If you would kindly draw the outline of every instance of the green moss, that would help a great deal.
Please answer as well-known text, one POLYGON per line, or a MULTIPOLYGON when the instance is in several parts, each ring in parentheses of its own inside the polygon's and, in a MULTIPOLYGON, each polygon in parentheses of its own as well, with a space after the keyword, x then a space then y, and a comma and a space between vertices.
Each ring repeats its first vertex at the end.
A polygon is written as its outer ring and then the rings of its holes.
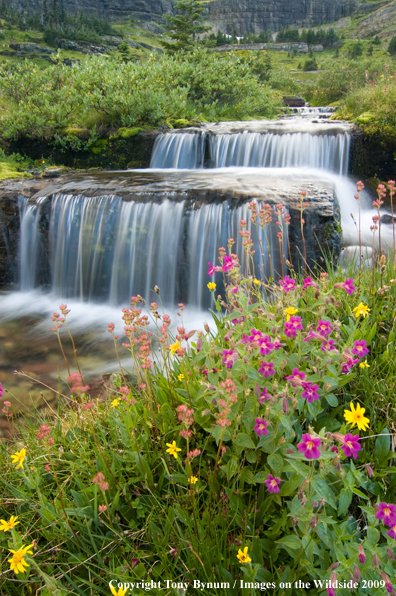
POLYGON ((365 113, 360 114, 355 120, 356 123, 361 124, 368 124, 374 120, 375 120, 376 116, 373 114, 369 112, 365 112, 365 113))
POLYGON ((89 129, 70 126, 71 127, 66 127, 61 130, 61 134, 62 136, 73 135, 78 137, 79 138, 86 138, 90 135, 88 130, 89 129))
POLYGON ((109 142, 107 139, 99 139, 99 140, 95 142, 95 144, 91 147, 91 151, 95 154, 99 154, 100 153, 105 149, 109 142))
POLYGON ((32 178, 32 175, 25 172, 20 172, 16 170, 16 165, 11 162, 4 161, 0 161, 0 182, 7 179, 18 178, 32 178))
POLYGON ((143 130, 142 128, 138 127, 126 128, 128 127, 121 127, 123 128, 119 128, 117 132, 111 135, 110 136, 110 140, 119 138, 126 139, 136 135, 143 130))
POLYGON ((176 119, 178 120, 174 120, 173 123, 174 128, 182 128, 186 127, 191 126, 191 122, 186 119, 176 119))

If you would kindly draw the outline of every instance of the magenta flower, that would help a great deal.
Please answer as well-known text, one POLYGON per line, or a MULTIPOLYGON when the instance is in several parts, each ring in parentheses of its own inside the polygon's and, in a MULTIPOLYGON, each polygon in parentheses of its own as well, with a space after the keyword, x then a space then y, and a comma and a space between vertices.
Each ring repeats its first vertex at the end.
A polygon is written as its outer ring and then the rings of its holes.
POLYGON ((357 460, 358 453, 361 449, 361 445, 359 443, 359 435, 353 435, 349 433, 344 436, 344 443, 341 447, 346 457, 352 457, 357 460))
POLYGON ((308 404, 313 402, 311 401, 318 400, 319 398, 319 394, 317 391, 320 387, 316 384, 312 385, 312 383, 308 381, 307 382, 303 381, 302 386, 304 390, 302 393, 302 397, 307 399, 308 404))
POLYGON ((211 276, 213 276, 216 270, 216 269, 211 262, 208 262, 209 267, 208 271, 208 275, 211 276))
POLYGON ((396 506, 392 504, 388 504, 382 501, 379 506, 379 510, 376 512, 375 517, 380 520, 382 520, 385 525, 393 526, 396 521, 396 506))
POLYGON ((237 357, 232 349, 229 350, 223 350, 223 358, 222 363, 224 366, 225 364, 227 369, 231 369, 233 365, 233 364, 237 357))
POLYGON ((256 424, 254 428, 254 430, 259 437, 263 435, 268 435, 267 425, 267 421, 261 418, 256 418, 255 420, 256 424))
POLYGON ((265 336, 259 340, 260 349, 260 353, 263 355, 267 355, 275 348, 274 344, 270 342, 270 339, 267 335, 265 336))
POLYGON ((279 281, 279 284, 286 293, 291 292, 289 291, 295 290, 295 280, 291 278, 287 275, 283 279, 279 281))
POLYGON ((230 256, 224 256, 222 268, 221 268, 223 272, 226 272, 230 270, 234 266, 233 262, 233 258, 230 256))
POLYGON ((316 330, 320 335, 325 337, 327 338, 332 332, 332 327, 330 321, 320 320, 317 325, 316 330))
POLYGON ((262 336, 262 332, 258 330, 254 329, 252 329, 250 333, 252 334, 248 337, 249 341, 254 342, 258 341, 260 340, 262 336))
POLYGON ((297 368, 293 368, 295 369, 292 369, 292 375, 287 376, 286 379, 290 382, 293 387, 299 386, 301 384, 300 381, 303 381, 306 377, 305 373, 297 368))
POLYGON ((367 346, 367 344, 366 340, 362 340, 358 341, 358 340, 354 342, 354 346, 351 353, 358 356, 358 358, 362 358, 367 354, 369 354, 369 349, 365 346, 367 346))
POLYGON ((279 491, 280 478, 276 478, 271 474, 269 474, 267 480, 263 481, 267 487, 269 493, 278 493, 279 491))
POLYGON ((281 343, 279 339, 275 339, 274 342, 274 349, 277 350, 281 348, 281 347, 285 345, 286 344, 281 343))
POLYGON ((304 454, 307 459, 319 459, 321 454, 319 448, 322 444, 320 439, 313 437, 307 433, 302 435, 302 440, 297 446, 299 452, 304 454))
POLYGON ((358 361, 359 363, 359 359, 353 359, 351 356, 343 354, 346 359, 346 361, 342 363, 342 364, 341 368, 343 373, 347 374, 358 361))
POLYGON ((271 395, 267 393, 269 392, 268 391, 266 387, 264 387, 260 395, 259 399, 259 403, 261 404, 265 403, 266 398, 267 399, 271 399, 271 395))
POLYGON ((261 375, 262 373, 264 377, 268 377, 271 376, 275 374, 274 364, 272 362, 268 363, 264 361, 263 361, 258 371, 261 375))
POLYGON ((312 287, 314 283, 312 279, 312 277, 308 277, 303 280, 303 290, 307 289, 308 287, 312 287))
POLYGON ((325 352, 329 352, 335 350, 336 350, 335 343, 336 342, 332 339, 322 343, 321 350, 325 352))
POLYGON ((342 286, 346 291, 348 295, 352 295, 352 294, 356 289, 354 285, 353 286, 354 280, 351 278, 347 279, 346 279, 342 286))
POLYGON ((296 334, 297 330, 303 330, 303 326, 301 323, 301 317, 297 316, 291 316, 289 320, 290 321, 285 322, 284 327, 284 332, 287 337, 296 337, 296 334))
POLYGON ((335 594, 335 590, 333 586, 329 586, 327 589, 327 596, 336 596, 335 594))
POLYGON ((395 519, 394 517, 393 522, 395 525, 391 526, 390 530, 387 531, 387 535, 396 540, 396 518, 395 519))

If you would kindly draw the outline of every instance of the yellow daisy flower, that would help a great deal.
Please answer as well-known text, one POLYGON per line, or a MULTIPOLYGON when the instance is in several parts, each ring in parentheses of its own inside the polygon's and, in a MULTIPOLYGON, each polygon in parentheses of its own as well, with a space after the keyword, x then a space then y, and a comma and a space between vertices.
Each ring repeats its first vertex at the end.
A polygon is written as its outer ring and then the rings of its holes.
POLYGON ((120 401, 120 400, 121 399, 117 398, 113 400, 111 404, 111 406, 112 408, 117 407, 120 401))
POLYGON ((18 517, 16 516, 11 516, 10 520, 7 522, 1 518, 0 523, 0 531, 6 532, 12 529, 18 524, 21 522, 17 521, 18 517))
POLYGON ((116 589, 111 586, 110 585, 110 589, 113 596, 125 596, 126 592, 127 592, 128 588, 126 589, 122 588, 122 587, 118 589, 118 591, 116 591, 116 589))
POLYGON ((9 549, 9 550, 13 555, 9 561, 10 565, 10 569, 17 574, 21 572, 23 573, 29 565, 23 558, 28 554, 34 554, 31 550, 33 546, 32 544, 26 547, 22 547, 16 551, 9 549))
POLYGON ((359 366, 362 369, 368 368, 371 366, 366 362, 368 361, 364 361, 360 363, 359 366))
POLYGON ((23 468, 23 462, 26 456, 26 450, 23 448, 21 451, 11 455, 11 458, 13 458, 12 464, 18 464, 16 467, 16 469, 23 468))
POLYGON ((181 349, 181 345, 180 343, 176 341, 176 342, 170 345, 170 351, 172 356, 174 356, 179 349, 181 349))
POLYGON ((260 285, 260 281, 256 278, 254 279, 254 283, 257 287, 258 286, 260 285))
POLYGON ((189 482, 194 485, 194 483, 195 485, 197 481, 198 483, 198 478, 194 476, 192 476, 189 478, 189 482))
POLYGON ((345 410, 344 413, 344 417, 348 423, 352 426, 357 425, 359 430, 366 430, 366 426, 368 429, 370 420, 364 416, 365 408, 361 408, 360 404, 357 402, 356 409, 352 401, 350 404, 351 411, 345 410))
POLYGON ((293 307, 289 307, 285 309, 284 314, 287 314, 286 321, 289 321, 290 317, 294 315, 298 312, 298 309, 297 309, 293 307))
POLYGON ((178 375, 178 379, 181 383, 182 379, 183 381, 185 377, 184 378, 184 374, 180 374, 178 375))
POLYGON ((216 284, 213 282, 209 282, 207 285, 207 286, 210 291, 214 291, 216 288, 216 284))
POLYGON ((242 563, 247 563, 251 561, 252 560, 248 555, 248 547, 246 546, 243 551, 240 548, 237 555, 237 557, 241 564, 242 563))
POLYGON ((355 317, 358 318, 359 316, 363 316, 364 319, 368 315, 371 310, 369 307, 362 302, 360 302, 358 306, 353 309, 354 314, 355 312, 355 317))
POLYGON ((165 451, 174 456, 176 460, 178 457, 178 451, 181 451, 181 449, 176 447, 176 441, 173 441, 172 444, 168 443, 166 443, 167 447, 169 447, 170 448, 165 451))

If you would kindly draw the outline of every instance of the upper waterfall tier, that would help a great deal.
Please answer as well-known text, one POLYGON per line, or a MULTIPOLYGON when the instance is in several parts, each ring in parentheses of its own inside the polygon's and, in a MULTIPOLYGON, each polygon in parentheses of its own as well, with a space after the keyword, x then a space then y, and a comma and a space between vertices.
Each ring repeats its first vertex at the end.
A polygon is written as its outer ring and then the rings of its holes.
POLYGON ((195 129, 161 134, 156 139, 150 164, 152 168, 166 168, 187 169, 207 167, 215 168, 235 166, 244 167, 298 168, 305 167, 322 169, 344 175, 348 173, 348 165, 350 138, 350 125, 342 122, 321 122, 304 118, 295 118, 278 121, 229 122, 203 125, 202 130, 195 129))

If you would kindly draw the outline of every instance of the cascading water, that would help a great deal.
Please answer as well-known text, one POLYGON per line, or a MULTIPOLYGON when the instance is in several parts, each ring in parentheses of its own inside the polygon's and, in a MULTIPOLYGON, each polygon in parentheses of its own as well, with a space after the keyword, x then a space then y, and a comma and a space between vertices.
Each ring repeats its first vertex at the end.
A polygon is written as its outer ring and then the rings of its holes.
MULTIPOLYGON (((77 298, 83 301, 108 303, 114 305, 126 304, 131 296, 139 293, 149 300, 154 298, 152 292, 155 285, 160 287, 162 301, 169 305, 182 301, 199 308, 209 307, 210 299, 205 282, 208 261, 217 261, 218 246, 226 246, 229 237, 235 238, 236 244, 233 250, 238 253, 244 266, 242 240, 238 233, 239 219, 247 219, 250 228, 248 204, 233 207, 226 201, 219 204, 205 204, 194 210, 192 200, 172 200, 172 193, 162 194, 162 201, 158 203, 158 196, 147 194, 135 197, 141 201, 122 201, 119 196, 88 197, 59 194, 41 201, 36 205, 27 205, 25 200, 21 199, 21 289, 25 291, 34 290, 42 278, 48 279, 52 293, 60 298, 77 298), (41 229, 42 211, 47 209, 49 200, 49 231, 41 229), (47 262, 43 258, 48 235, 48 255, 47 262)), ((277 230, 274 226, 270 231, 275 273, 279 274, 281 268, 279 251, 274 242, 277 230)), ((264 263, 257 261, 257 271, 262 265, 269 272, 268 253, 262 234, 260 238, 264 247, 264 263)))
POLYGON ((177 134, 167 133, 158 136, 155 141, 150 166, 152 168, 168 168, 191 169, 203 167, 204 163, 205 141, 206 133, 195 133, 177 134))

